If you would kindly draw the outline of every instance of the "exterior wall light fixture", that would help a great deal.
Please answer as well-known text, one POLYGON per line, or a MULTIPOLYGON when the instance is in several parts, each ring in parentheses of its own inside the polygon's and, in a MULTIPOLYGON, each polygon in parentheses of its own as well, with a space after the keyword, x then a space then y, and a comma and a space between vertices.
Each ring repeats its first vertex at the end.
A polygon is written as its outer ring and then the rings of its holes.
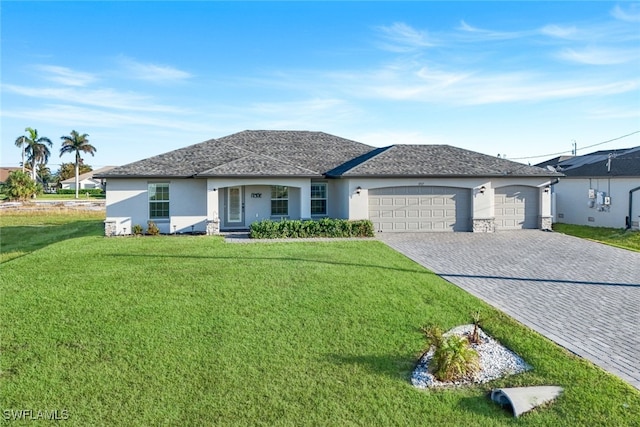
POLYGON ((484 185, 480 187, 479 190, 480 194, 484 194, 486 190, 486 188, 484 185))
POLYGON ((362 193, 361 192, 362 189, 359 185, 356 189, 357 190, 355 191, 357 195, 358 193, 358 195, 362 193))

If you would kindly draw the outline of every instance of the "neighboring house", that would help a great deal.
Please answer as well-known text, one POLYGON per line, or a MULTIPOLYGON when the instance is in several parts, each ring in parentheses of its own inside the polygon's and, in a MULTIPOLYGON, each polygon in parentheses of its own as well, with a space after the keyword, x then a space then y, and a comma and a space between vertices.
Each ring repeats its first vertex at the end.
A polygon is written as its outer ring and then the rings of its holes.
POLYGON ((22 170, 22 168, 20 167, 0 167, 0 184, 4 184, 7 180, 10 173, 16 170, 22 170))
POLYGON ((163 233, 198 231, 210 234, 218 231, 247 229, 252 222, 267 219, 301 219, 318 218, 371 219, 377 231, 390 232, 463 231, 488 231, 527 228, 551 228, 551 216, 549 185, 560 173, 445 145, 395 145, 379 148, 320 132, 298 131, 244 131, 222 138, 214 139, 119 167, 100 175, 108 182, 105 234, 130 234, 133 225, 154 221, 163 233))
MULTIPOLYGON (((98 178, 98 176, 108 172, 116 167, 114 166, 107 166, 91 171, 79 175, 79 190, 88 189, 100 189, 105 190, 106 188, 104 178, 98 178)), ((75 190, 75 176, 60 182, 61 188, 64 189, 71 189, 75 190)))
POLYGON ((562 159, 553 159, 537 165, 551 168, 566 175, 552 186, 555 202, 554 221, 562 223, 619 228, 639 228, 640 214, 640 146, 628 149, 604 150, 589 154, 562 159))

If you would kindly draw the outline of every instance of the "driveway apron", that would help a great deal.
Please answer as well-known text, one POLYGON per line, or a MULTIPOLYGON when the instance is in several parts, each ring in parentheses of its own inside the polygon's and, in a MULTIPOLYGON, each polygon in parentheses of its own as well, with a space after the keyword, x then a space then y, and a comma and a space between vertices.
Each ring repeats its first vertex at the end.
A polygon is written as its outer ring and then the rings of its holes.
POLYGON ((590 361, 640 389, 640 253, 617 248, 557 233, 534 230, 520 230, 511 232, 483 233, 379 233, 378 238, 386 244, 454 284, 492 305, 574 353, 590 361))

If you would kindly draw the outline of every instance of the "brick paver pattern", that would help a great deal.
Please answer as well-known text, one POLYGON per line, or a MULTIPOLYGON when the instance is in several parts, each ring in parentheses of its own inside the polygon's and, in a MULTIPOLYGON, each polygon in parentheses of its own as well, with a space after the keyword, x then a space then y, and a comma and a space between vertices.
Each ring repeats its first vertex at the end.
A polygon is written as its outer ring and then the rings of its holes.
POLYGON ((640 389, 640 253, 617 248, 557 233, 534 230, 521 230, 508 232, 486 233, 379 233, 378 239, 444 278, 516 319, 574 353, 590 361, 640 389))

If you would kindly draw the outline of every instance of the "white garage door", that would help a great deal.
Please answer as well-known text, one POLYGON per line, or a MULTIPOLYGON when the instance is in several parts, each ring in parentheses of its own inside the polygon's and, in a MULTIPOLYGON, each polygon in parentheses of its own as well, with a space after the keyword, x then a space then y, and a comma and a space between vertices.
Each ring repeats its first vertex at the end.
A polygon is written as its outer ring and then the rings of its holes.
POLYGON ((415 187, 393 187, 369 190, 369 218, 373 222, 375 231, 400 232, 459 231, 470 231, 471 227, 470 213, 471 209, 471 197, 469 189, 446 187, 435 187, 417 186, 415 187))
POLYGON ((538 220, 539 212, 539 191, 536 187, 518 186, 508 186, 495 189, 495 225, 497 230, 524 229, 532 229, 539 228, 538 220))

